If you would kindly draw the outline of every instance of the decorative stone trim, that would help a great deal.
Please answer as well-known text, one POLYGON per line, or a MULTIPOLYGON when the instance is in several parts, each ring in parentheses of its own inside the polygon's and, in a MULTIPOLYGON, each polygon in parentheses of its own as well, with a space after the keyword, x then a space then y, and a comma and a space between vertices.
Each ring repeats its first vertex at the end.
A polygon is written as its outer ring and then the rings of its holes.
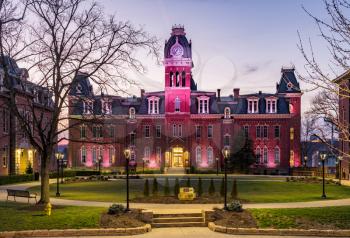
POLYGON ((335 237, 350 237, 350 230, 323 230, 311 229, 307 230, 301 229, 270 229, 248 228, 230 228, 222 226, 216 225, 212 222, 208 222, 208 228, 213 231, 218 232, 231 234, 238 235, 263 235, 286 236, 286 235, 293 236, 302 236, 335 237))
POLYGON ((59 230, 55 229, 49 230, 36 230, 16 231, 12 231, 0 232, 0 238, 4 238, 27 237, 59 237, 82 236, 100 236, 129 235, 133 235, 146 233, 151 231, 151 227, 150 223, 140 227, 130 228, 115 228, 93 229, 71 229, 59 230))

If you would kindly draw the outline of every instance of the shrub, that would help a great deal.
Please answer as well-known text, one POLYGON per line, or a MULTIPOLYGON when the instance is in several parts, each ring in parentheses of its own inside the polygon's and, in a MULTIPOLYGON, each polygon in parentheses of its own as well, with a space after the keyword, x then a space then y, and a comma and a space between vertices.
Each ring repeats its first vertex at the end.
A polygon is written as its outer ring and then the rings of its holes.
POLYGON ((26 174, 22 175, 14 175, 4 176, 0 176, 0 185, 9 184, 18 183, 23 182, 32 181, 34 180, 34 176, 31 174, 26 174))
POLYGON ((125 207, 121 204, 113 204, 109 207, 108 212, 108 214, 113 215, 118 215, 124 212, 125 211, 125 207))
POLYGON ((212 195, 211 196, 215 194, 215 190, 214 181, 211 177, 208 193, 210 194, 208 195, 212 195))
POLYGON ((147 178, 145 181, 144 188, 144 192, 143 192, 145 197, 148 197, 149 195, 149 182, 147 178))
POLYGON ((164 191, 164 195, 167 196, 170 194, 169 181, 167 177, 165 180, 164 191))
POLYGON ((187 187, 191 187, 191 182, 189 176, 187 179, 186 185, 187 187))
POLYGON ((156 178, 153 179, 152 194, 153 196, 157 196, 158 194, 158 183, 156 178))
POLYGON ((174 188, 174 194, 177 198, 178 196, 180 187, 178 178, 176 178, 174 188))
POLYGON ((220 192, 220 194, 223 198, 225 194, 225 181, 223 177, 221 181, 220 192))
POLYGON ((237 186, 237 182, 235 178, 233 181, 233 183, 231 193, 231 197, 235 199, 237 199, 238 195, 237 186))
POLYGON ((286 182, 290 182, 290 181, 289 177, 286 177, 286 182))
POLYGON ((228 212, 229 211, 238 212, 242 212, 243 210, 243 208, 241 202, 237 200, 232 201, 227 207, 228 212))
POLYGON ((27 167, 26 168, 25 173, 28 174, 33 174, 33 169, 31 163, 29 162, 27 167))
MULTIPOLYGON (((64 170, 64 177, 74 177, 79 175, 76 175, 77 171, 71 170, 64 170)), ((50 173, 49 176, 51 178, 57 178, 57 172, 52 172, 54 173, 50 173)), ((60 175, 58 176, 61 176, 61 172, 60 175)))
POLYGON ((198 189, 198 192, 197 190, 198 197, 201 197, 203 192, 202 187, 202 182, 201 178, 198 178, 198 187, 197 185, 198 189))

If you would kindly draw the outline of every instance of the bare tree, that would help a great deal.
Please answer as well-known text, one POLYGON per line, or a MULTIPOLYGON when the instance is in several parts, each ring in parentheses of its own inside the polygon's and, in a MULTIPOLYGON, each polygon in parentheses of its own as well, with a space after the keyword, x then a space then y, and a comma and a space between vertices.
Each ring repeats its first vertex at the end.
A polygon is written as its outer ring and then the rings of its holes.
POLYGON ((142 73, 146 69, 139 58, 145 55, 152 55, 158 58, 158 40, 144 31, 142 27, 136 27, 127 21, 118 21, 114 15, 107 17, 100 6, 96 2, 84 0, 30 0, 28 7, 29 13, 32 19, 26 26, 30 43, 24 58, 30 66, 31 73, 35 76, 35 83, 50 92, 50 98, 45 99, 50 107, 50 118, 42 111, 38 112, 33 106, 28 106, 27 110, 32 111, 30 120, 16 108, 11 108, 21 122, 30 142, 36 149, 41 156, 41 202, 46 203, 50 202, 49 189, 49 163, 54 154, 56 145, 63 139, 60 135, 69 129, 67 123, 68 117, 67 113, 69 105, 68 100, 68 94, 76 84, 74 80, 78 74, 83 72, 91 79, 93 84, 104 90, 112 90, 119 92, 124 89, 120 86, 120 81, 129 82, 127 72, 130 68, 142 73), (34 125, 34 130, 30 129, 34 125))
MULTIPOLYGON (((301 144, 302 148, 301 147, 304 156, 307 156, 310 151, 311 148, 310 143, 310 137, 315 133, 316 125, 316 120, 314 116, 310 113, 305 113, 303 118, 302 121, 302 129, 301 127, 302 133, 301 135, 303 143, 301 144)), ((304 164, 306 167, 306 162, 308 162, 304 160, 304 164)))

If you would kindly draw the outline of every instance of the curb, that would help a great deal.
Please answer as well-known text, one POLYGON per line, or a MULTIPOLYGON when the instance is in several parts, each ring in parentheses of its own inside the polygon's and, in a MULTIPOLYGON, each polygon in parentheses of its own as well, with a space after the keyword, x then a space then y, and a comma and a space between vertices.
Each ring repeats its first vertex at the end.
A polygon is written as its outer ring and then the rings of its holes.
POLYGON ((330 237, 350 237, 350 230, 321 230, 311 229, 307 230, 301 229, 270 229, 248 228, 232 228, 216 225, 212 222, 208 222, 208 227, 211 231, 225 233, 236 235, 263 235, 286 236, 307 236, 330 237))
POLYGON ((56 237, 79 236, 110 236, 121 235, 119 236, 128 235, 134 235, 146 233, 151 231, 151 227, 150 223, 140 227, 130 228, 115 228, 93 229, 70 229, 60 230, 56 229, 48 230, 36 230, 16 231, 12 231, 0 232, 0 238, 4 238, 27 237, 56 237))

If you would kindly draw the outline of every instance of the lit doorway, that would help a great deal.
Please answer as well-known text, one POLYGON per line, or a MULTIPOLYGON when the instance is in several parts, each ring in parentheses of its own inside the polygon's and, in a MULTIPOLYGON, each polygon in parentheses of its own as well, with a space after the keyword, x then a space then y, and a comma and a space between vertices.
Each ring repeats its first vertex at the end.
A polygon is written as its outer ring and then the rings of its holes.
POLYGON ((174 147, 172 150, 172 167, 184 167, 183 154, 184 154, 183 149, 182 147, 174 147))

